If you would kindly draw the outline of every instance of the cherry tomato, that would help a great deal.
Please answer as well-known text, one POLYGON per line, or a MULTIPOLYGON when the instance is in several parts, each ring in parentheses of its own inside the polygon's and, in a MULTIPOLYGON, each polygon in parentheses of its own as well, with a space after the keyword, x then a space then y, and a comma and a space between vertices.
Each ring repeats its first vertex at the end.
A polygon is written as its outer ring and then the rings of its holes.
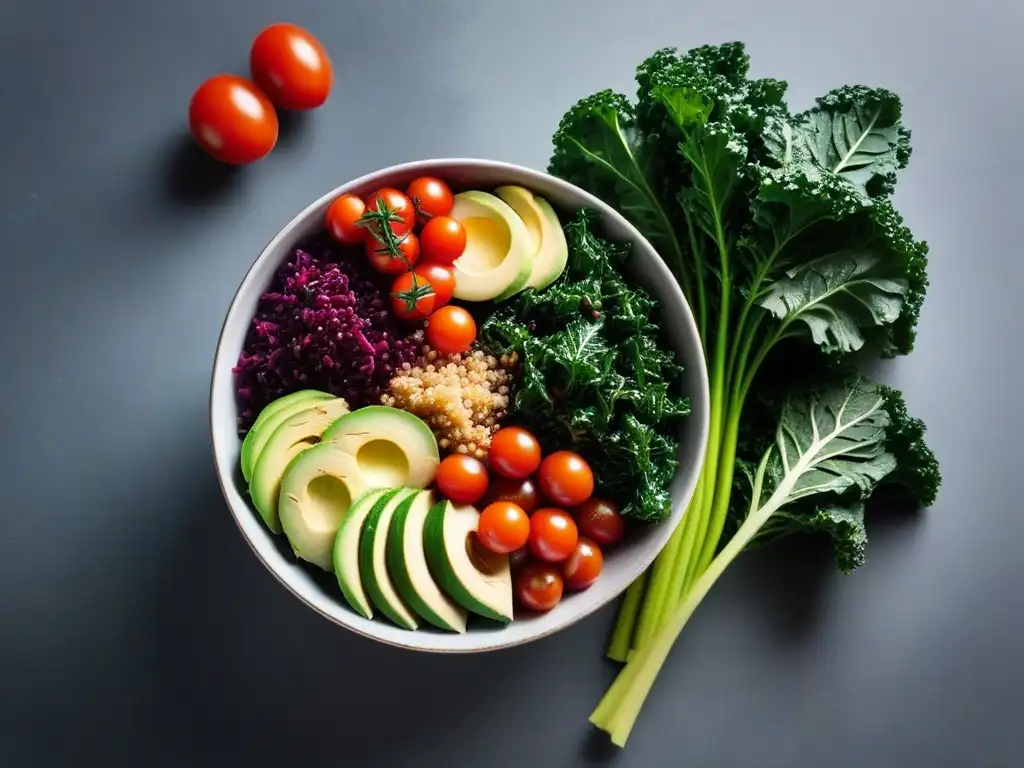
POLYGON ((454 201, 452 192, 446 183, 434 177, 419 177, 410 183, 406 191, 408 197, 413 200, 418 210, 428 219, 437 216, 447 216, 452 209, 454 201))
POLYGON ((326 214, 327 228, 331 235, 341 243, 352 244, 364 242, 368 233, 366 229, 356 223, 365 211, 365 204, 359 197, 349 194, 343 194, 333 201, 326 214))
POLYGON ((508 501, 516 504, 522 508, 528 515, 533 513, 541 504, 540 495, 535 484, 530 478, 519 480, 498 476, 492 482, 486 497, 487 503, 498 501, 508 501))
POLYGON ((574 509, 574 515, 580 532, 600 545, 607 547, 618 543, 623 537, 626 523, 620 513, 618 505, 606 499, 592 497, 574 509))
POLYGON ((429 345, 443 354, 452 354, 463 353, 469 350, 476 337, 476 324, 469 312, 460 307, 448 305, 436 310, 429 318, 426 333, 426 338, 429 345))
POLYGON ((594 489, 594 479, 591 469, 582 457, 572 451, 556 451, 545 458, 539 468, 538 478, 541 490, 550 500, 558 504, 569 507, 581 504, 590 497, 594 489))
POLYGON ((528 431, 519 427, 505 427, 497 431, 492 437, 488 455, 490 465, 496 472, 510 479, 525 479, 534 473, 541 464, 541 447, 536 438, 528 431))
POLYGON ((409 198, 401 192, 395 189, 385 187, 370 195, 366 201, 366 208, 368 212, 378 212, 380 209, 379 205, 381 201, 385 209, 393 218, 388 222, 393 233, 399 237, 412 230, 415 223, 415 211, 409 198))
POLYGON ((533 611, 544 612, 553 608, 561 599, 563 592, 563 579, 557 568, 545 563, 531 562, 523 566, 516 576, 515 581, 515 594, 518 601, 521 605, 533 611))
POLYGON ((529 562, 530 558, 529 547, 525 545, 509 553, 509 563, 510 569, 514 572, 518 570, 529 562))
POLYGON ((330 59, 321 42, 306 30, 293 24, 279 23, 266 27, 255 39, 250 50, 250 67, 254 81, 278 107, 289 110, 304 110, 319 107, 327 100, 333 81, 333 67, 330 59))
POLYGON ((406 320, 424 320, 434 309, 435 295, 430 284, 412 272, 405 272, 397 277, 393 283, 390 294, 393 312, 396 317, 406 320))
POLYGON ((465 248, 467 236, 464 228, 457 220, 447 216, 440 216, 429 220, 424 226, 420 235, 425 258, 442 264, 449 265, 456 261, 462 254, 465 248))
POLYGON ((575 549, 563 565, 562 569, 565 585, 571 590, 582 590, 592 585, 600 575, 603 565, 603 556, 600 549, 596 543, 585 537, 580 537, 575 549))
POLYGON ((550 562, 561 562, 572 554, 578 544, 578 533, 576 525, 571 516, 561 509, 549 508, 538 509, 530 519, 529 543, 531 551, 537 558, 550 562))
POLYGON ((385 245, 372 236, 368 237, 366 243, 367 256, 374 268, 385 274, 400 274, 410 269, 419 259, 420 251, 419 241, 414 233, 409 232, 398 242, 398 250, 401 256, 393 256, 387 249, 385 245))
POLYGON ((477 533, 482 544, 491 551, 500 554, 512 552, 526 544, 529 539, 531 530, 530 519, 522 508, 509 502, 496 502, 487 506, 480 514, 477 533))
POLYGON ((189 108, 189 123, 191 132, 199 145, 215 159, 229 164, 242 165, 253 162, 267 155, 276 145, 279 129, 277 116, 272 104, 263 92, 247 79, 232 74, 220 74, 207 79, 193 94, 189 108))
POLYGON ((452 268, 427 261, 421 261, 412 269, 417 275, 431 284, 435 293, 435 310, 449 302, 454 291, 455 283, 454 272, 452 268))
POLYGON ((489 479, 485 466, 480 460, 466 455, 454 453, 448 456, 440 462, 435 477, 438 488, 445 497, 456 504, 474 504, 482 498, 488 489, 489 479))

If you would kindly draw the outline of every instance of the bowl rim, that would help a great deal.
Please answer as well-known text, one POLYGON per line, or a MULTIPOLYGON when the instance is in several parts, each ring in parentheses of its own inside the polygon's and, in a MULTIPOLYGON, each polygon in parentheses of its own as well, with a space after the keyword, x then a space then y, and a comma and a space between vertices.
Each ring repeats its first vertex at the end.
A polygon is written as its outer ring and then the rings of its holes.
MULTIPOLYGON (((469 648, 446 648, 418 645, 412 639, 419 634, 411 631, 409 643, 392 640, 343 621, 327 613, 286 581, 282 574, 265 559, 245 530, 225 485, 232 473, 221 465, 214 417, 217 371, 222 367, 225 350, 224 334, 229 322, 239 309, 240 294, 261 261, 287 237, 292 237, 296 225, 329 200, 347 191, 366 187, 378 178, 413 173, 442 175, 443 168, 454 166, 467 167, 476 166, 538 180, 583 200, 586 206, 597 210, 603 219, 609 217, 631 232, 631 241, 644 245, 659 257, 651 267, 678 287, 677 282, 658 252, 637 228, 612 206, 585 190, 552 174, 509 162, 475 157, 436 157, 404 162, 376 169, 334 187, 305 206, 285 223, 258 253, 238 284, 222 321, 213 358, 208 399, 209 427, 215 471, 223 500, 241 536, 263 567, 290 593, 315 613, 329 622, 370 640, 398 648, 421 652, 458 655, 498 651, 531 643, 561 632, 595 613, 619 597, 654 561, 664 549, 678 525, 687 517, 685 508, 673 524, 662 545, 649 556, 636 558, 627 572, 624 586, 614 593, 542 632, 508 640, 499 640, 469 648)), ((704 408, 698 413, 692 410, 687 424, 696 424, 700 449, 691 479, 682 496, 687 505, 692 499, 705 458, 710 426, 709 408, 704 408)), ((690 400, 709 403, 710 389, 705 357, 702 353, 697 360, 687 363, 699 390, 688 393, 690 400)), ((689 320, 680 331, 697 350, 702 348, 692 308, 680 288, 685 317, 689 320)))

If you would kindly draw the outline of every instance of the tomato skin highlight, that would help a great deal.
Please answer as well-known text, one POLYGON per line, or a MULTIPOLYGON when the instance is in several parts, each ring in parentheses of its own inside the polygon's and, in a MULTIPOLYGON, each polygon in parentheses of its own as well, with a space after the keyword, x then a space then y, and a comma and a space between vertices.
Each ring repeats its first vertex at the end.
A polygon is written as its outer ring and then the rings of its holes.
POLYGON ((531 562, 522 566, 515 578, 515 595, 518 602, 527 609, 538 612, 546 612, 555 607, 562 598, 564 588, 563 579, 557 568, 549 564, 537 562, 531 562))
POLYGON ((392 256, 383 244, 371 236, 366 239, 366 254, 373 267, 384 274, 399 274, 409 271, 410 267, 416 263, 419 258, 420 252, 419 241, 414 233, 409 232, 398 242, 398 249, 404 259, 392 256))
POLYGON ((465 229, 457 220, 447 216, 441 216, 430 219, 424 226, 420 235, 423 252, 426 259, 445 265, 451 265, 461 256, 466 247, 467 235, 465 229))
POLYGON ((532 515, 541 505, 541 498, 535 482, 531 479, 517 480, 497 475, 493 480, 486 496, 486 503, 492 503, 496 501, 508 501, 516 504, 522 508, 528 515, 532 515))
POLYGON ((359 197, 349 194, 339 196, 333 201, 326 214, 326 223, 329 233, 338 241, 345 244, 355 244, 362 243, 367 237, 368 233, 366 229, 356 223, 365 211, 365 204, 359 197))
POLYGON ((333 84, 333 66, 330 58, 321 42, 307 30, 291 23, 277 23, 264 28, 254 40, 250 52, 250 68, 253 80, 276 106, 289 110, 305 110, 317 108, 326 102, 333 84))
POLYGON ((543 508, 536 511, 530 519, 529 545, 534 557, 549 562, 561 562, 572 554, 578 543, 578 530, 571 516, 563 510, 554 508, 543 508))
POLYGON ((454 196, 446 183, 435 177, 424 176, 413 180, 407 188, 406 193, 423 215, 421 218, 427 221, 434 217, 448 215, 452 209, 454 202, 454 196))
POLYGON ((219 74, 208 79, 197 88, 190 101, 188 118, 191 133, 201 148, 217 160, 231 165, 245 165, 265 157, 276 145, 279 132, 278 119, 272 103, 258 87, 247 79, 232 74, 219 74))
POLYGON ((586 589, 598 579, 603 568, 603 556, 600 549, 596 543, 584 537, 580 537, 576 547, 573 552, 564 562, 562 566, 562 573, 566 588, 576 591, 586 589))
POLYGON ((493 470, 504 477, 516 480, 526 479, 536 471, 541 464, 541 447, 536 438, 528 431, 520 427, 511 426, 499 429, 492 437, 488 453, 488 461, 493 470))
POLYGON ((435 311, 428 319, 426 338, 429 345, 442 354, 459 354, 469 351, 476 336, 476 324, 469 312, 460 307, 448 305, 435 311))
POLYGON ((419 261, 412 271, 431 284, 435 293, 435 309, 438 309, 448 303, 453 295, 455 284, 454 272, 452 268, 442 265, 427 261, 419 261))
POLYGON ((389 223, 390 228, 395 235, 399 237, 411 231, 415 224, 415 211, 409 198, 397 189, 385 187, 371 194, 366 200, 366 210, 374 212, 378 210, 378 201, 382 200, 387 210, 401 217, 401 221, 394 220, 389 223))
POLYGON ((557 451, 545 457, 538 470, 538 479, 542 491, 552 502, 568 507, 580 505, 592 495, 594 488, 594 480, 591 468, 579 454, 569 451, 557 451))
POLYGON ((496 502, 487 506, 480 514, 477 533, 482 545, 491 551, 500 554, 505 554, 516 550, 526 544, 529 538, 531 528, 529 518, 521 508, 509 502, 496 502))
POLYGON ((441 493, 452 502, 458 504, 475 504, 486 494, 489 484, 489 477, 483 462, 473 457, 456 453, 448 456, 440 462, 435 477, 435 481, 441 493))
POLYGON ((581 535, 588 537, 599 545, 605 547, 613 546, 622 539, 625 529, 625 521, 620 513, 618 505, 608 500, 596 497, 592 497, 573 510, 581 535))
POLYGON ((412 272, 406 272, 399 275, 392 284, 390 295, 393 313, 397 317, 404 320, 424 320, 434 309, 435 297, 431 286, 412 272))

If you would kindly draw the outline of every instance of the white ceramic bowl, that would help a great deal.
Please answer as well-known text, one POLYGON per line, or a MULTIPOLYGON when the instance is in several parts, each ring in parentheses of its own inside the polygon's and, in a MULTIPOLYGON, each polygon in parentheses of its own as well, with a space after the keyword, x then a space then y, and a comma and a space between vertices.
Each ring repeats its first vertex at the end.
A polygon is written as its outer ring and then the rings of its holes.
POLYGON ((244 278, 228 310, 216 352, 211 385, 210 412, 214 458, 221 489, 241 533, 265 567, 298 598, 327 619, 367 637, 396 646, 435 652, 476 652, 509 647, 547 636, 576 622, 614 599, 654 560, 681 519, 694 490, 707 441, 709 404, 707 375, 695 321, 678 285, 651 245, 621 215, 595 197, 566 182, 540 172, 505 163, 474 159, 435 159, 388 167, 345 184, 320 197, 291 220, 260 254, 244 278), (383 185, 403 189, 411 179, 424 174, 443 178, 456 187, 490 189, 503 184, 520 184, 549 200, 563 214, 586 206, 600 212, 605 236, 614 241, 632 241, 636 253, 634 277, 660 301, 664 327, 686 370, 685 386, 692 405, 692 414, 684 420, 679 449, 680 467, 671 487, 673 511, 669 521, 638 527, 606 557, 602 575, 588 590, 568 594, 547 614, 518 617, 503 629, 474 625, 462 635, 425 628, 408 632, 381 618, 367 620, 348 608, 333 577, 296 563, 283 536, 272 536, 250 504, 239 468, 241 443, 237 433, 238 412, 232 367, 236 364, 259 299, 297 242, 324 229, 325 213, 331 202, 342 193, 368 194, 383 185))

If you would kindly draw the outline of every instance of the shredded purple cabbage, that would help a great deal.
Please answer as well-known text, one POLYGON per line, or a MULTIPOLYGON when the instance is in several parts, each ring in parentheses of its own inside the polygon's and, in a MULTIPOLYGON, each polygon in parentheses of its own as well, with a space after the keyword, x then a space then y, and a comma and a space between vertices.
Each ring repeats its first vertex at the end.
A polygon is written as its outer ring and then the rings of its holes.
POLYGON ((271 286, 261 299, 234 372, 239 402, 239 429, 246 432, 265 405, 282 396, 301 389, 319 389, 346 399, 353 409, 377 402, 397 368, 415 361, 423 341, 423 329, 399 322, 391 313, 381 276, 374 272, 365 259, 352 257, 324 236, 297 247, 291 260, 280 267, 271 286))

